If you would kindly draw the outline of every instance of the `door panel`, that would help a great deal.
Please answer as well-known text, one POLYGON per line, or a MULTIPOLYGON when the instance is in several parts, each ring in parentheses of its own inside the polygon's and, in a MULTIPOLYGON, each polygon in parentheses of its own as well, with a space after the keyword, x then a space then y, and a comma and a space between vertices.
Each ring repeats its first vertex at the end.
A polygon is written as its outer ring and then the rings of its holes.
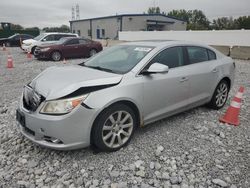
POLYGON ((79 42, 80 46, 79 44, 79 56, 83 57, 87 57, 89 56, 89 52, 91 47, 91 45, 89 41, 84 39, 80 39, 79 42))
POLYGON ((162 74, 152 74, 144 77, 144 117, 145 123, 151 122, 163 117, 171 115, 181 111, 185 110, 189 103, 188 98, 189 100, 189 82, 187 73, 186 73, 185 67, 181 67, 170 69, 168 73, 162 74))
POLYGON ((189 78, 190 80, 190 103, 192 103, 194 107, 195 106, 203 104, 209 101, 210 98, 213 93, 214 85, 218 79, 218 62, 215 60, 208 60, 210 59, 208 51, 206 48, 191 46, 187 46, 189 47, 186 47, 189 61, 189 65, 187 66, 187 70, 190 74, 189 78))
POLYGON ((190 88, 190 103, 194 104, 195 106, 208 102, 210 98, 213 93, 214 85, 214 83, 216 83, 218 79, 218 73, 217 64, 218 64, 216 60, 212 61, 208 61, 194 64, 186 66, 187 68, 187 72, 191 73, 190 74, 189 76, 190 88))
POLYGON ((64 57, 77 57, 77 54, 78 56, 80 50, 79 47, 79 40, 77 39, 72 39, 68 41, 63 45, 62 50, 64 57))

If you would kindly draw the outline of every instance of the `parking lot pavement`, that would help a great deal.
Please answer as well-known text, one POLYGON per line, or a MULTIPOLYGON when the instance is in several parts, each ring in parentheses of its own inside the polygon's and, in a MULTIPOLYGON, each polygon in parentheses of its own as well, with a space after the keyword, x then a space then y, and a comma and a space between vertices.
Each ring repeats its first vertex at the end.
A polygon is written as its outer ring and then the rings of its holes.
POLYGON ((66 152, 51 150, 35 145, 23 137, 17 130, 15 118, 15 111, 17 107, 23 86, 47 67, 54 66, 67 66, 82 62, 82 59, 67 60, 67 63, 35 60, 28 62, 26 55, 18 48, 11 48, 10 52, 14 60, 14 69, 6 69, 7 57, 7 52, 0 51, 0 169, 0 187, 40 187, 44 186, 53 187, 169 187, 241 187, 246 188, 250 187, 250 70, 250 61, 244 61, 236 60, 236 79, 227 104, 222 110, 216 111, 201 107, 177 115, 151 124, 136 131, 133 138, 128 146, 114 153, 96 153, 90 148, 66 152), (218 118, 225 112, 232 98, 236 93, 241 84, 246 88, 243 97, 243 104, 241 108, 240 118, 241 124, 237 127, 222 124, 218 122, 218 118))

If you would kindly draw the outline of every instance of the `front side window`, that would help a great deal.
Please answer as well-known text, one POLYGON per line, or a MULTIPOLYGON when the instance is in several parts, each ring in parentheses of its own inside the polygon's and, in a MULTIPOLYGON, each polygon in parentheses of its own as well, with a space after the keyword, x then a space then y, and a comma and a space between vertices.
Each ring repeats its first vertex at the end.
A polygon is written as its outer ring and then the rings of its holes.
POLYGON ((187 47, 187 51, 189 59, 189 63, 191 64, 207 61, 209 60, 207 50, 206 48, 199 47, 195 47, 196 46, 192 47, 187 47))
POLYGON ((166 65, 170 68, 174 68, 177 67, 185 65, 184 64, 183 51, 182 47, 172 47, 167 49, 166 49, 161 52, 156 56, 153 59, 150 64, 157 63, 155 62, 160 63, 166 65))
POLYGON ((41 34, 34 38, 34 40, 37 40, 38 41, 44 38, 46 35, 44 32, 43 34, 41 34))
POLYGON ((84 66, 90 67, 102 70, 116 73, 121 74, 127 73, 128 72, 142 60, 153 48, 154 47, 145 46, 125 45, 121 45, 119 46, 115 46, 108 49, 98 54, 85 63, 84 66))
POLYGON ((55 35, 49 35, 42 40, 44 41, 55 41, 55 35))

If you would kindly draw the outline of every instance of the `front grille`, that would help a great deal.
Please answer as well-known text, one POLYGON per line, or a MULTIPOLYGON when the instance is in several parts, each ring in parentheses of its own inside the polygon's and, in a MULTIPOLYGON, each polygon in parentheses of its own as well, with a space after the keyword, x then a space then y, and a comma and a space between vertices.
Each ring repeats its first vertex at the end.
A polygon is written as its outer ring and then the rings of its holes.
POLYGON ((34 91, 31 87, 27 86, 24 87, 23 98, 23 104, 24 108, 25 108, 30 111, 34 112, 45 99, 45 98, 34 91))

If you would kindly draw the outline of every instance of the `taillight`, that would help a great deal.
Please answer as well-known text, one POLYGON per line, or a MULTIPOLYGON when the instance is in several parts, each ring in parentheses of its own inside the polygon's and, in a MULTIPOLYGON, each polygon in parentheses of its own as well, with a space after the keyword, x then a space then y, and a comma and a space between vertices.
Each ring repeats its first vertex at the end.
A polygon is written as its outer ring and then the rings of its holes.
POLYGON ((236 65, 234 61, 233 64, 234 68, 236 68, 236 65))

